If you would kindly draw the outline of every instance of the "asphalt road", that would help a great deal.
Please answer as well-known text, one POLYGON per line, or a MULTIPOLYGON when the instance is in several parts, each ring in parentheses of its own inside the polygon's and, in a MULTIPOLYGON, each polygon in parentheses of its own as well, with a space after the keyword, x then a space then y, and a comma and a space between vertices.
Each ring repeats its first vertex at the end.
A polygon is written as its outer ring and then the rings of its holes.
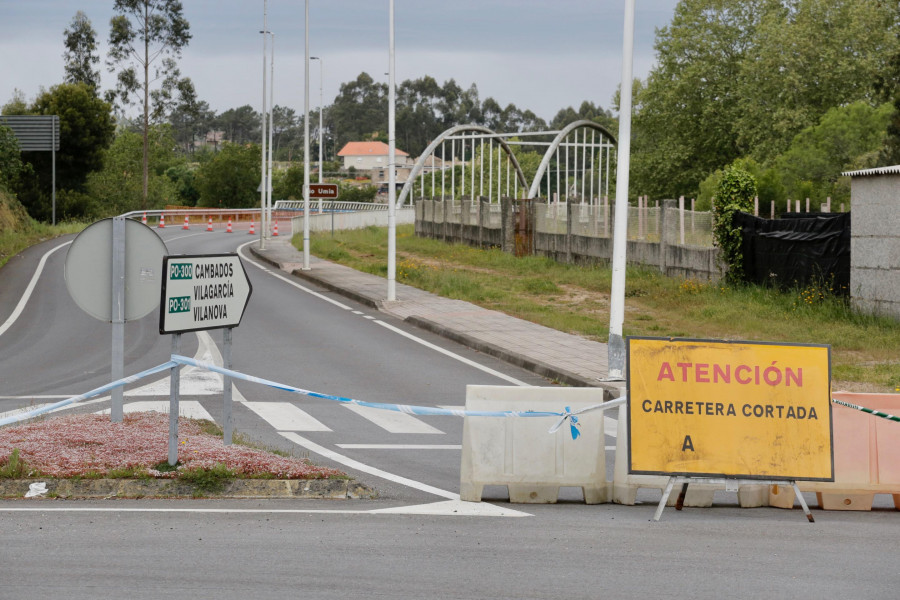
MULTIPOLYGON (((286 594, 316 598, 564 598, 629 597, 756 598, 808 596, 819 598, 897 598, 896 556, 900 547, 900 514, 881 501, 872 513, 815 511, 817 522, 809 525, 798 510, 738 509, 734 494, 718 493, 713 509, 666 510, 660 523, 650 522, 659 494, 642 495, 643 504, 584 506, 570 489, 560 505, 509 505, 502 488, 485 490, 490 503, 457 503, 462 422, 454 417, 419 417, 416 421, 385 426, 334 402, 291 395, 255 384, 235 384, 244 401, 235 405, 236 429, 268 444, 308 455, 316 462, 340 467, 380 492, 378 500, 330 501, 0 501, 0 598, 168 597, 178 593, 211 598, 283 598, 286 594), (323 427, 286 435, 269 410, 290 418, 294 406, 323 427)), ((255 263, 243 252, 254 290, 244 320, 234 332, 233 364, 237 370, 311 390, 369 401, 444 406, 463 405, 466 383, 550 385, 540 378, 426 333, 255 263)), ((69 300, 62 277, 66 247, 50 255, 30 302, 0 338, 0 412, 83 392, 109 381, 110 327, 86 315, 69 300)), ((169 336, 159 336, 156 313, 126 327, 126 374, 167 361, 170 351, 169 336)), ((8 321, 43 255, 66 239, 34 246, 0 270, 0 328, 8 321)), ((172 228, 161 232, 171 253, 230 253, 251 239, 245 232, 230 235, 172 228)), ((198 374, 184 373, 185 402, 195 403, 217 420, 221 419, 221 394, 198 374)), ((214 357, 222 335, 214 330, 208 335, 184 334, 182 354, 214 357)), ((159 398, 157 378, 131 386, 126 402, 159 398)), ((109 405, 101 401, 79 410, 98 410, 109 405)))

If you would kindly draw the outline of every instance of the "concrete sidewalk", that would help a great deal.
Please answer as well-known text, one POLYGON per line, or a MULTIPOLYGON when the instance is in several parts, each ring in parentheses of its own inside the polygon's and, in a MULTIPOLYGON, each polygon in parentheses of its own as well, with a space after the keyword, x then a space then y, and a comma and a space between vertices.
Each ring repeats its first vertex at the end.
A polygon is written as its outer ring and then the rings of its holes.
POLYGON ((314 257, 310 257, 310 270, 302 270, 302 253, 291 245, 288 236, 266 240, 266 250, 261 250, 257 241, 249 249, 255 256, 281 270, 307 280, 366 305, 432 332, 550 379, 574 386, 602 387, 616 396, 624 389, 624 382, 605 382, 608 372, 607 345, 565 333, 458 300, 449 299, 400 283, 396 284, 397 301, 387 302, 387 279, 314 257))

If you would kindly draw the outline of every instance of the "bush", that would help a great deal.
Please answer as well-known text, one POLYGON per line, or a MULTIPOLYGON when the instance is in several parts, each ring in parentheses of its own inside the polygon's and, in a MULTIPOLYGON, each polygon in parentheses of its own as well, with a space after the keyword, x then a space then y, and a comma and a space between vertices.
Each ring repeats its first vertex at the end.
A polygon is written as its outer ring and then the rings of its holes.
POLYGON ((743 258, 741 251, 741 230, 733 225, 733 215, 737 212, 751 212, 753 205, 753 200, 757 193, 756 180, 746 171, 734 166, 729 166, 724 171, 717 189, 716 199, 713 207, 714 225, 713 235, 715 243, 721 250, 720 260, 727 266, 727 279, 733 283, 744 281, 743 258))
POLYGON ((374 202, 377 190, 377 187, 371 185, 357 186, 347 185, 349 186, 340 186, 338 200, 350 202, 374 202))

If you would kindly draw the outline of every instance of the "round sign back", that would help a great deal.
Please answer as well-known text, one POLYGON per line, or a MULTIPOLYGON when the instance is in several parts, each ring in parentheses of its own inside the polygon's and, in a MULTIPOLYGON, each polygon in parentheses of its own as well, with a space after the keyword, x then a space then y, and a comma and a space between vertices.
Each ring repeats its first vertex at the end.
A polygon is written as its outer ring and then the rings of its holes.
MULTIPOLYGON (((112 259, 113 219, 104 219, 89 226, 76 237, 67 253, 65 268, 65 280, 69 293, 77 305, 90 315, 102 321, 112 322, 112 259)), ((161 270, 164 257, 168 254, 167 246, 154 230, 136 221, 126 219, 125 227, 125 321, 137 320, 153 311, 159 304, 162 275, 161 270)))

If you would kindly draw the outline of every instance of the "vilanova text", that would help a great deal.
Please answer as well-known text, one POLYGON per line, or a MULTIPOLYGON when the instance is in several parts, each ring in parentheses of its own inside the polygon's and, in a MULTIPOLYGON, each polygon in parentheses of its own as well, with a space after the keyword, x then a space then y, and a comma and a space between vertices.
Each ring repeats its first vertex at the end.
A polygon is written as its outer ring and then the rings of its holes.
POLYGON ((783 368, 777 365, 777 361, 773 361, 770 365, 736 365, 681 362, 676 363, 662 362, 658 374, 657 381, 666 381, 688 383, 722 383, 729 384, 733 382, 742 385, 759 385, 763 384, 771 386, 803 387, 803 367, 795 368, 789 367, 783 368))
MULTIPOLYGON (((223 299, 234 298, 234 291, 232 283, 222 283, 220 284, 195 285, 193 297, 195 301, 223 299)), ((202 321, 222 319, 227 319, 227 304, 221 304, 197 305, 196 302, 193 307, 194 321, 202 321)))

